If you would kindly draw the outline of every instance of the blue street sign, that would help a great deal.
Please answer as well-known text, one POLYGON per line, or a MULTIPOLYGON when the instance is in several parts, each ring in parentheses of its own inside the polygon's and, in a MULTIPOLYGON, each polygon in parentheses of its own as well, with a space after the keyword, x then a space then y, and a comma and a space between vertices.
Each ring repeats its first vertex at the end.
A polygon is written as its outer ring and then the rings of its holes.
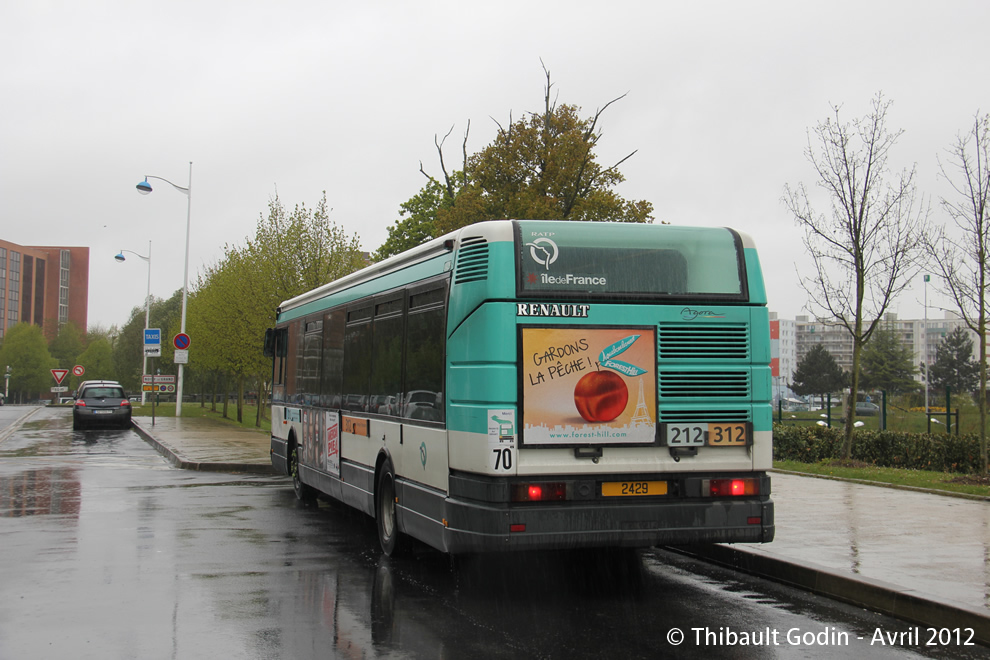
POLYGON ((144 355, 147 357, 161 357, 161 328, 146 328, 144 331, 144 355))

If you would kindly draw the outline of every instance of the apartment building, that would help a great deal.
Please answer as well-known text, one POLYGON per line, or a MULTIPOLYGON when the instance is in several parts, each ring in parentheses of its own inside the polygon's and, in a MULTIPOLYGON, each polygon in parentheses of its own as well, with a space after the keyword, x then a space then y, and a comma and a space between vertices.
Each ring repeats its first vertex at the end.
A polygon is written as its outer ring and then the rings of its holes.
POLYGON ((11 326, 21 322, 34 323, 40 327, 50 341, 65 322, 72 321, 85 333, 87 326, 89 262, 89 247, 23 246, 0 239, 0 340, 11 326))

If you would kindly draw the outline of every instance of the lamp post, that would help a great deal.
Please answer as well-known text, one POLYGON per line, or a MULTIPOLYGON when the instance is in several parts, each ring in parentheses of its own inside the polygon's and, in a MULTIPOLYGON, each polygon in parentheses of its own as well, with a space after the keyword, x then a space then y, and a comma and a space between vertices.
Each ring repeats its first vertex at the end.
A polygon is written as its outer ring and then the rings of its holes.
MULTIPOLYGON (((187 196, 187 216, 185 246, 184 271, 181 310, 180 332, 185 333, 186 326, 187 306, 188 278, 191 207, 191 196, 192 162, 189 162, 189 184, 185 187, 180 186, 168 180, 158 176, 146 175, 144 181, 137 184, 136 188, 142 194, 148 194, 152 192, 152 187, 148 182, 149 178, 163 181, 187 196)), ((184 366, 181 362, 178 367, 176 394, 176 417, 181 417, 184 375, 184 366)))
MULTIPOLYGON (((146 257, 130 250, 122 250, 114 257, 117 262, 124 262, 126 259, 123 253, 128 252, 148 263, 148 276, 146 300, 146 316, 145 329, 147 330, 150 326, 150 303, 151 299, 150 295, 151 273, 151 241, 149 240, 148 256, 146 257)), ((142 389, 141 402, 143 406, 146 401, 146 393, 144 389, 144 376, 147 375, 147 356, 142 348, 143 357, 142 380, 142 389)))

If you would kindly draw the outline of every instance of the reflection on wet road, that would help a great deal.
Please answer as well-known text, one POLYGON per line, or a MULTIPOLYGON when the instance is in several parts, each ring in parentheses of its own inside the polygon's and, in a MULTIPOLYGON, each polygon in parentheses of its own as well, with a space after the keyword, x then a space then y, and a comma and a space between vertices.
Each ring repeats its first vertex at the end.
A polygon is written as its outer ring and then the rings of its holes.
POLYGON ((448 658, 875 657, 986 657, 986 648, 927 648, 903 636, 912 626, 665 552, 549 553, 450 558, 419 546, 407 557, 389 560, 380 555, 374 526, 366 516, 334 505, 297 505, 289 483, 277 477, 200 473, 173 469, 132 431, 73 432, 67 410, 43 409, 0 442, 0 658, 448 658), (870 644, 877 630, 901 635, 899 646, 870 644))

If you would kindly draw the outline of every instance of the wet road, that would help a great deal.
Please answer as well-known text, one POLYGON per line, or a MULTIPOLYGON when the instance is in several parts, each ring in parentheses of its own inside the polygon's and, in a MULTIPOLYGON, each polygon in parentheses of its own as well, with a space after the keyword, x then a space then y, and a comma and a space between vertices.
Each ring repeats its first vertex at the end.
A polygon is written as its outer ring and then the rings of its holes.
POLYGON ((214 474, 173 469, 132 431, 72 431, 68 409, 40 409, 16 431, 7 428, 29 409, 0 406, 0 658, 607 658, 720 657, 741 658, 930 657, 985 658, 990 652, 885 617, 658 550, 635 553, 532 554, 452 560, 420 547, 408 559, 382 559, 372 522, 363 515, 324 504, 308 507, 297 504, 287 481, 273 477, 214 474))

